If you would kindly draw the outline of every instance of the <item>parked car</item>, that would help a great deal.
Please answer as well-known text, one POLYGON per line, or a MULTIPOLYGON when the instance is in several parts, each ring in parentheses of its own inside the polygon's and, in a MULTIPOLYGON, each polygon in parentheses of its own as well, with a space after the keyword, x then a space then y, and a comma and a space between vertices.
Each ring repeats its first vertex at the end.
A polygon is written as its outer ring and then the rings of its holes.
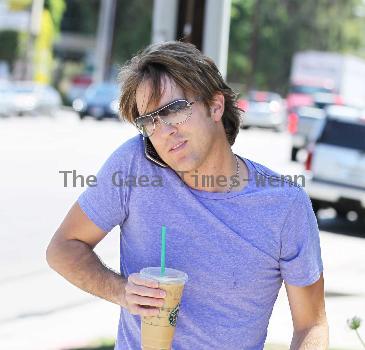
POLYGON ((285 102, 278 93, 262 91, 251 91, 248 95, 247 101, 245 105, 246 109, 245 114, 241 121, 241 128, 248 128, 252 126, 272 128, 278 131, 282 130, 285 126, 286 122, 286 113, 285 102))
POLYGON ((0 82, 7 82, 9 80, 10 76, 10 71, 8 62, 1 60, 0 61, 0 82))
POLYGON ((306 189, 312 201, 314 210, 317 211, 322 208, 330 207, 334 208, 340 217, 347 217, 348 211, 355 211, 359 217, 365 217, 365 120, 357 117, 351 118, 347 116, 342 117, 339 116, 335 117, 327 117, 324 121, 320 129, 318 138, 316 142, 310 146, 308 157, 306 164, 306 169, 310 176, 306 183, 306 189))
POLYGON ((343 119, 347 118, 350 119, 361 119, 362 115, 362 110, 354 107, 343 105, 330 105, 325 108, 326 114, 327 116, 331 118, 335 118, 337 117, 343 119))
POLYGON ((317 79, 296 79, 295 81, 291 81, 288 94, 286 99, 288 112, 295 111, 296 108, 303 106, 311 106, 315 105, 314 96, 320 94, 333 94, 333 90, 327 86, 326 87, 326 82, 322 82, 317 79))
POLYGON ((324 109, 328 106, 333 105, 341 105, 343 104, 341 96, 339 96, 333 93, 318 92, 318 93, 313 94, 313 106, 319 108, 324 109))
POLYGON ((60 93, 49 85, 45 85, 32 82, 16 82, 11 85, 10 95, 11 107, 15 114, 20 115, 28 114, 35 115, 42 114, 53 115, 55 111, 61 107, 62 103, 60 93))
POLYGON ((67 105, 72 105, 73 101, 83 96, 86 90, 92 83, 92 77, 89 75, 77 75, 72 78, 70 85, 65 95, 65 101, 67 105))
POLYGON ((13 112, 10 99, 11 93, 11 91, 10 84, 3 82, 5 83, 0 83, 0 117, 4 117, 9 116, 13 114, 13 112))
POLYGON ((298 107, 295 112, 290 113, 288 117, 288 131, 291 133, 292 137, 291 160, 296 162, 297 158, 298 151, 306 148, 308 144, 312 141, 317 133, 317 129, 320 127, 321 123, 325 117, 325 112, 321 109, 313 107, 298 107))
POLYGON ((98 84, 94 84, 90 86, 82 97, 75 100, 72 105, 74 110, 79 114, 80 120, 87 116, 95 117, 97 120, 101 120, 104 118, 118 118, 119 114, 118 99, 120 92, 119 86, 114 83, 102 83, 98 84))

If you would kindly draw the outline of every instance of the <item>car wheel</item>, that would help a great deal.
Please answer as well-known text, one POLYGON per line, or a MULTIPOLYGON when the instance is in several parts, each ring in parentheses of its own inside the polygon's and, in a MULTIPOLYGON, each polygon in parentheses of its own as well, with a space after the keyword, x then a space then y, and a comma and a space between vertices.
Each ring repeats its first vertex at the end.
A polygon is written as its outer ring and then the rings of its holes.
POLYGON ((297 161, 297 155, 299 150, 300 149, 296 147, 292 147, 291 152, 291 161, 297 161))
POLYGON ((348 215, 349 211, 343 208, 335 208, 336 212, 336 214, 337 218, 346 220, 348 219, 348 215))

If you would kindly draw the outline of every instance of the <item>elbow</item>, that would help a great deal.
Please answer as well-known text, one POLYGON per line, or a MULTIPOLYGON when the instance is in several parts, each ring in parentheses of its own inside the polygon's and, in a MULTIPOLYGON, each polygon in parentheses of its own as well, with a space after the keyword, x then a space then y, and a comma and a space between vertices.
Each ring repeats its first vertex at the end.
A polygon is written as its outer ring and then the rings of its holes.
POLYGON ((53 239, 48 245, 46 251, 46 259, 47 263, 50 268, 55 269, 55 260, 56 250, 57 250, 54 243, 53 244, 53 239))
POLYGON ((49 267, 62 275, 64 272, 68 272, 85 254, 92 250, 89 246, 82 242, 78 240, 72 239, 64 239, 63 237, 55 236, 50 242, 46 250, 46 260, 49 267))
POLYGON ((61 239, 55 237, 54 236, 48 245, 48 246, 46 250, 46 261, 50 268, 58 272, 61 267, 63 261, 65 261, 65 255, 67 251, 67 242, 65 242, 61 239))

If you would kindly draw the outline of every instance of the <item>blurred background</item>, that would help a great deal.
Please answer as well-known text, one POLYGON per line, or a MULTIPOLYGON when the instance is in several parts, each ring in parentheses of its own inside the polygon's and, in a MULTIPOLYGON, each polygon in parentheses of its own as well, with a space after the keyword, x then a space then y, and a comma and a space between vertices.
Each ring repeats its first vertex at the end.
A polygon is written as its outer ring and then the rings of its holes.
MULTIPOLYGON (((238 154, 262 163, 280 173, 298 179, 310 196, 319 223, 326 284, 326 302, 330 331, 331 350, 362 349, 360 337, 365 338, 365 326, 347 322, 355 316, 365 319, 365 0, 36 0, 0 0, 0 239, 0 349, 112 349, 118 322, 118 307, 90 296, 73 287, 49 269, 45 260, 45 248, 69 208, 86 186, 80 176, 65 187, 61 171, 75 171, 76 175, 93 176, 114 149, 137 133, 133 127, 118 119, 118 98, 120 91, 117 81, 120 66, 149 43, 178 39, 193 43, 216 62, 222 74, 239 96, 238 104, 243 110, 240 132, 232 149, 238 154)), ((292 333, 289 305, 283 288, 277 300, 269 326, 266 349, 275 350, 288 349, 292 333)), ((108 265, 119 270, 119 233, 117 227, 97 247, 97 252, 108 265)))

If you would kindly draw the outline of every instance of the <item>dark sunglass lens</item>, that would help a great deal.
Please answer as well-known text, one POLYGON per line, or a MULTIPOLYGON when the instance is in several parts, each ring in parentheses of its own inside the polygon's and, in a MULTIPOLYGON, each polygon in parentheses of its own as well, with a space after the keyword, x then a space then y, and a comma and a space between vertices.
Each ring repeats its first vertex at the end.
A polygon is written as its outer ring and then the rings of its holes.
POLYGON ((171 105, 169 109, 173 112, 175 112, 185 109, 187 106, 187 101, 177 101, 171 105))
POLYGON ((187 102, 185 101, 176 101, 171 104, 172 105, 167 106, 159 111, 158 113, 160 117, 165 117, 172 113, 175 113, 185 109, 187 106, 187 102))
POLYGON ((159 112, 159 116, 165 123, 172 124, 176 124, 184 122, 188 118, 190 114, 190 109, 186 107, 188 107, 188 103, 189 102, 181 100, 183 101, 176 101, 159 112))

